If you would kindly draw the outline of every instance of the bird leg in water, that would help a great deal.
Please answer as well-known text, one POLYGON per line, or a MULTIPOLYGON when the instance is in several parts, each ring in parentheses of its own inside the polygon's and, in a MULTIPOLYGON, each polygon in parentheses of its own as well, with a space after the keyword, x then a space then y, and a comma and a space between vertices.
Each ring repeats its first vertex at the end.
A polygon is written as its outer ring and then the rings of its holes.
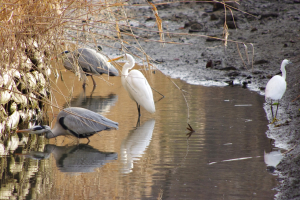
POLYGON ((95 80, 94 79, 92 75, 91 76, 93 83, 94 87, 96 87, 96 85, 97 85, 95 80))
POLYGON ((137 103, 136 102, 137 106, 139 118, 141 116, 140 111, 140 105, 137 103))
POLYGON ((272 119, 274 119, 273 108, 272 110, 273 106, 272 108, 273 105, 272 100, 271 98, 271 105, 270 103, 271 107, 272 119))
POLYGON ((137 127, 141 126, 140 125, 140 117, 139 115, 136 126, 137 127))
MULTIPOLYGON (((271 124, 272 124, 277 121, 279 121, 276 117, 277 117, 277 113, 279 104, 279 100, 278 99, 278 103, 276 103, 277 105, 276 114, 275 112, 275 118, 273 112, 273 111, 272 107, 273 109, 273 103, 271 99, 271 108, 272 116, 272 120, 271 124)), ((275 103, 274 104, 275 106, 275 103)))
POLYGON ((87 138, 88 142, 86 144, 87 146, 90 142, 90 140, 87 136, 86 140, 87 138))
POLYGON ((275 119, 276 119, 278 108, 279 104, 279 100, 278 99, 277 107, 275 115, 275 119))
POLYGON ((85 92, 86 84, 87 86, 85 79, 82 86, 85 92))

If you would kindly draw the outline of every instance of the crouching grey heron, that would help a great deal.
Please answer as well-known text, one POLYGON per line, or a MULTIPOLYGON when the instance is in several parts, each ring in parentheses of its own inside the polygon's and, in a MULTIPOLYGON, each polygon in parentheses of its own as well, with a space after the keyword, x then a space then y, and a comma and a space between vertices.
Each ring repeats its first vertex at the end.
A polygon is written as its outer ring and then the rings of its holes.
POLYGON ((79 72, 81 75, 83 79, 84 83, 83 82, 83 87, 85 87, 86 83, 86 76, 91 76, 93 82, 94 88, 96 85, 96 83, 92 75, 96 75, 107 74, 111 76, 119 76, 119 72, 118 71, 111 63, 107 62, 108 60, 105 56, 97 52, 96 50, 88 48, 80 48, 72 52, 68 51, 65 51, 61 54, 65 55, 63 57, 64 67, 68 70, 72 71, 75 73, 79 72), (78 65, 78 70, 77 68, 78 65))
POLYGON ((108 119, 99 114, 84 108, 76 107, 70 107, 64 109, 58 114, 56 123, 53 129, 46 125, 40 125, 34 126, 28 129, 18 130, 17 133, 22 133, 26 132, 32 134, 38 134, 45 133, 46 138, 53 138, 62 135, 70 135, 74 136, 78 138, 86 138, 90 141, 88 137, 93 135, 98 132, 105 130, 118 129, 118 123, 108 119))
POLYGON ((122 84, 127 91, 131 99, 135 101, 136 102, 138 111, 139 117, 141 116, 140 111, 140 105, 142 105, 148 112, 153 113, 155 112, 155 106, 153 98, 153 94, 150 86, 147 80, 143 74, 138 70, 132 70, 128 73, 129 69, 133 68, 135 64, 135 61, 133 57, 129 54, 125 54, 121 56, 107 61, 109 62, 121 59, 125 59, 126 61, 122 68, 122 74, 121 78, 122 84))
POLYGON ((277 120, 276 118, 278 109, 279 101, 285 93, 287 85, 286 82, 286 72, 285 67, 287 64, 291 64, 291 61, 284 59, 282 62, 280 70, 281 70, 282 74, 282 76, 278 75, 275 76, 270 79, 267 84, 265 90, 265 99, 271 99, 271 110, 272 114, 273 122, 277 120), (278 100, 276 112, 274 117, 273 111, 273 107, 272 100, 278 100))

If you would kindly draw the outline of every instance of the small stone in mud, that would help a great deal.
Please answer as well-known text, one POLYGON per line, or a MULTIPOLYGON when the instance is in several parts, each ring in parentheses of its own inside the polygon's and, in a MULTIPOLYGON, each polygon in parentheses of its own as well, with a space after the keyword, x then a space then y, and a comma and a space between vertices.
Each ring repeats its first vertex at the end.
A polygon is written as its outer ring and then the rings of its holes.
POLYGON ((220 70, 227 70, 225 71, 232 70, 236 70, 238 69, 232 66, 230 66, 228 67, 220 68, 220 70))
POLYGON ((230 84, 228 85, 234 85, 233 80, 227 80, 223 82, 230 84))
POLYGON ((212 68, 212 60, 209 60, 206 65, 206 68, 212 68))
POLYGON ((262 74, 264 72, 259 71, 255 71, 252 73, 256 75, 257 74, 262 74))
POLYGON ((251 29, 251 33, 252 32, 259 30, 255 27, 251 29))
POLYGON ((145 21, 149 21, 154 20, 156 19, 152 17, 147 17, 145 21))
MULTIPOLYGON (((216 11, 220 9, 224 10, 224 4, 222 3, 213 3, 213 11, 216 11)), ((225 4, 230 6, 231 7, 237 8, 237 4, 234 2, 226 2, 225 4)))
POLYGON ((262 59, 260 60, 258 60, 254 62, 254 65, 262 64, 269 63, 269 61, 262 59))
POLYGON ((288 47, 288 44, 285 43, 283 46, 284 47, 288 47))
POLYGON ((259 87, 260 90, 265 90, 265 87, 259 87))
POLYGON ((247 79, 251 79, 253 77, 249 75, 248 77, 247 75, 247 79))
POLYGON ((160 63, 165 62, 165 60, 161 58, 160 59, 156 59, 155 61, 160 63))
POLYGON ((195 24, 192 24, 190 28, 189 33, 194 32, 200 32, 203 27, 202 25, 198 23, 193 23, 195 24))
POLYGON ((237 22, 236 24, 234 21, 227 21, 227 23, 226 23, 228 28, 230 29, 234 29, 238 28, 237 22))
POLYGON ((226 75, 230 76, 239 76, 240 74, 240 72, 234 71, 235 72, 231 72, 226 75))
POLYGON ((211 14, 210 16, 210 20, 217 20, 218 18, 215 14, 211 14))
POLYGON ((260 20, 261 19, 272 17, 276 17, 280 16, 276 13, 268 13, 266 14, 261 14, 260 20))

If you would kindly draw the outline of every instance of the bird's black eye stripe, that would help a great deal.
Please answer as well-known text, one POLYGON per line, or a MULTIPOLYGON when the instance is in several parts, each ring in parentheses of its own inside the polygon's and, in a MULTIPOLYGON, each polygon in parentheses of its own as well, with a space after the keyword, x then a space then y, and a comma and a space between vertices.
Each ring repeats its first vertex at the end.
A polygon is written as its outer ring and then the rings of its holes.
POLYGON ((33 131, 42 130, 46 128, 43 126, 39 126, 34 128, 33 127, 33 131))

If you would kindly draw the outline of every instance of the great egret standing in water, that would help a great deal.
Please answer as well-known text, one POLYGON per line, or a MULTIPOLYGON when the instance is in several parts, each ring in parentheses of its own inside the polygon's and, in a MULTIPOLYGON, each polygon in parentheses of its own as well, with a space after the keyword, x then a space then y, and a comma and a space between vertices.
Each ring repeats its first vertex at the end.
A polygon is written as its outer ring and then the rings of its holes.
POLYGON ((281 70, 283 76, 277 75, 271 78, 268 82, 266 86, 265 93, 265 99, 271 99, 271 109, 273 121, 273 123, 276 119, 278 109, 279 101, 285 93, 287 84, 286 83, 286 72, 285 67, 286 65, 291 63, 289 60, 285 59, 282 62, 280 70, 281 70), (278 100, 276 112, 274 118, 273 110, 272 105, 273 107, 272 101, 274 100, 278 100))
POLYGON ((19 130, 16 132, 27 132, 31 134, 36 134, 45 133, 46 138, 51 138, 56 137, 60 135, 70 135, 74 136, 78 138, 86 138, 90 141, 88 138, 98 132, 105 130, 118 129, 118 123, 110 120, 106 118, 99 114, 84 108, 76 107, 70 107, 64 109, 58 114, 56 123, 53 129, 46 125, 40 125, 34 126, 28 129, 19 130))
POLYGON ((153 113, 155 112, 155 106, 153 98, 153 94, 150 86, 147 80, 143 74, 138 70, 131 70, 129 73, 128 71, 133 68, 135 64, 135 60, 132 56, 128 54, 125 54, 121 56, 107 61, 109 62, 121 59, 125 59, 126 61, 122 68, 122 73, 121 78, 122 84, 127 91, 131 99, 135 101, 136 102, 138 111, 139 117, 141 116, 140 111, 140 105, 145 108, 148 112, 153 113))
POLYGON ((96 85, 96 83, 93 77, 93 75, 109 74, 111 76, 118 76, 119 74, 118 70, 112 65, 109 63, 107 58, 93 49, 87 48, 80 48, 72 52, 66 51, 62 53, 66 55, 63 58, 64 63, 64 67, 68 70, 75 72, 77 72, 76 69, 77 63, 79 67, 79 69, 78 69, 84 81, 83 86, 84 88, 86 84, 86 76, 91 76, 93 82, 94 88, 96 85))

